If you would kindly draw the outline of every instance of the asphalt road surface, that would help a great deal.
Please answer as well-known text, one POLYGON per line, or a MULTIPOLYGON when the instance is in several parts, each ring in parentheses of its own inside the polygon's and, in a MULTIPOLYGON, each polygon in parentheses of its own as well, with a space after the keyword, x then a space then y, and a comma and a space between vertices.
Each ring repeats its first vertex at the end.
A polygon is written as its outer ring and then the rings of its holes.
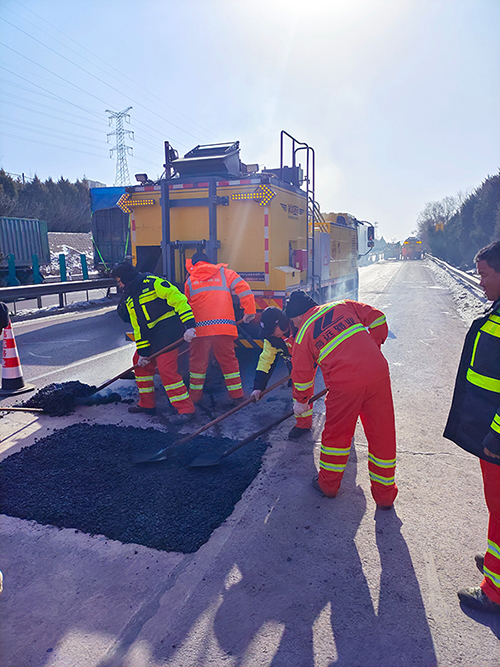
MULTIPOLYGON (((339 496, 326 500, 310 486, 318 464, 323 405, 316 405, 312 435, 292 443, 286 437, 290 422, 272 430, 262 469, 230 516, 195 554, 170 553, 6 516, 1 517, 1 555, 5 582, 0 601, 4 663, 7 667, 95 667, 227 667, 414 667, 448 666, 499 667, 500 618, 461 608, 455 590, 482 581, 474 563, 474 553, 485 553, 487 520, 478 461, 442 437, 466 326, 459 317, 450 294, 424 262, 382 262, 361 270, 360 299, 381 308, 387 316, 391 334, 383 349, 390 364, 396 412, 398 459, 396 477, 400 492, 393 512, 377 512, 369 490, 366 440, 359 426, 339 496)), ((45 326, 14 325, 27 378, 77 379, 94 385, 130 359, 130 349, 112 319, 106 333, 107 312, 77 316, 71 344, 57 343, 56 357, 44 361, 29 355, 50 356, 50 342, 37 344, 34 335, 43 339, 45 326), (91 330, 101 342, 87 341, 91 330), (64 363, 74 364, 65 378, 64 363)), ((78 423, 164 427, 155 418, 131 416, 122 404, 78 409, 72 416, 60 418, 13 414, 0 419, 1 449, 6 456, 57 429, 78 423)), ((237 439, 290 408, 289 389, 275 391, 274 400, 251 406, 221 424, 218 434, 237 439)), ((51 333, 52 341, 63 341, 55 327, 51 333)), ((219 410, 218 399, 212 400, 212 410, 219 410)))

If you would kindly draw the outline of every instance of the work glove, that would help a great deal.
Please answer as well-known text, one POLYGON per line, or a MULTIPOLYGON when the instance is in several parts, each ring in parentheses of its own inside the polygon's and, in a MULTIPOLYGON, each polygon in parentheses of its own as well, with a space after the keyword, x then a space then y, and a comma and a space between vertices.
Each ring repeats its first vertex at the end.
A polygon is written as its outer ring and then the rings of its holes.
POLYGON ((138 365, 141 367, 143 367, 147 366, 150 362, 148 357, 139 356, 139 358, 137 364, 138 365))
POLYGON ((195 328, 189 328, 184 332, 183 337, 186 342, 190 343, 196 336, 196 332, 195 328))
POLYGON ((295 415, 299 416, 303 414, 305 412, 310 409, 310 407, 308 403, 300 403, 299 401, 295 400, 294 399, 293 406, 293 410, 295 415))
POLYGON ((243 323, 247 324, 248 323, 252 321, 255 317, 255 314, 244 314, 243 319, 243 323))
POLYGON ((262 391, 258 389, 254 389, 251 394, 251 398, 255 398, 255 399, 257 402, 260 398, 262 391))

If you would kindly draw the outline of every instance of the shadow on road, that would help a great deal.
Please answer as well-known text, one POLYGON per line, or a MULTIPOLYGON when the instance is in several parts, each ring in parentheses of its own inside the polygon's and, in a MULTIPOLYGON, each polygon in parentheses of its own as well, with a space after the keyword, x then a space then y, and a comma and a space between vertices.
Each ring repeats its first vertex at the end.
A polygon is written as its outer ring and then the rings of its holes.
MULTIPOLYGON (((195 621, 187 624, 180 622, 190 646, 196 645, 196 664, 212 664, 214 646, 219 660, 229 660, 232 667, 261 664, 277 667, 328 665, 332 667, 387 667, 405 665, 432 667, 437 661, 418 584, 408 549, 400 531, 401 523, 395 512, 377 512, 375 518, 376 539, 381 565, 380 591, 371 590, 364 572, 379 567, 377 556, 362 561, 356 543, 356 536, 367 505, 364 492, 356 483, 356 454, 353 449, 343 481, 342 491, 335 500, 318 497, 304 509, 304 494, 315 494, 313 489, 298 486, 297 480, 289 481, 293 488, 279 501, 262 530, 257 544, 245 543, 233 547, 227 569, 213 578, 211 599, 199 603, 195 621), (211 639, 212 623, 217 645, 211 639)), ((154 658, 176 664, 177 651, 184 641, 176 633, 174 646, 166 637, 154 658)), ((310 475, 311 479, 315 471, 309 456, 310 475)))

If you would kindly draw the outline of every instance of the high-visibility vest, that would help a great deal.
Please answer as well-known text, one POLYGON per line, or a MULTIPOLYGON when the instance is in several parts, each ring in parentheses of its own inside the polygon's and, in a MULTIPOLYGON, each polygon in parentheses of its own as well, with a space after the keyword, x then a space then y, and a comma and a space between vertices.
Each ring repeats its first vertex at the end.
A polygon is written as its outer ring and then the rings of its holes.
POLYGON ((232 297, 232 291, 237 295, 245 314, 255 314, 256 310, 254 296, 247 282, 240 277, 235 271, 227 268, 227 264, 219 264, 215 265, 205 262, 198 262, 193 266, 188 259, 186 263, 189 274, 185 286, 185 293, 193 311, 196 322, 196 333, 197 337, 217 335, 228 335, 236 339, 238 334, 236 326, 232 297))
MULTIPOLYGON (((486 321, 480 328, 476 335, 473 346, 472 353, 466 375, 466 382, 492 393, 492 397, 496 396, 500 405, 500 365, 492 362, 497 357, 500 339, 500 314, 492 312, 486 321)), ((500 435, 500 407, 489 426, 500 435)))
POLYGON ((186 296, 173 285, 163 278, 152 275, 146 275, 142 281, 142 289, 136 293, 128 296, 125 302, 134 332, 134 338, 138 354, 146 357, 178 339, 187 328, 194 328, 195 324, 193 313, 188 303, 186 296), (151 348, 153 341, 156 341, 155 349, 151 348), (160 330, 162 341, 157 340, 160 330))

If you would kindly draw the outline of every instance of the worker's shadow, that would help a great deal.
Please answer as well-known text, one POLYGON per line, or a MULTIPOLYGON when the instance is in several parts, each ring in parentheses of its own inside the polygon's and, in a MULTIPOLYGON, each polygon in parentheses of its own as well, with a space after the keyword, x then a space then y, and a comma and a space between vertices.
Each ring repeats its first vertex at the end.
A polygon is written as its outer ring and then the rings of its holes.
POLYGON ((300 496, 289 496, 282 512, 273 512, 267 525, 269 537, 282 543, 256 552, 250 549, 236 561, 242 578, 225 591, 223 601, 214 619, 214 629, 221 648, 229 655, 239 657, 235 665, 251 664, 252 656, 264 646, 273 659, 268 663, 274 667, 313 667, 318 661, 331 667, 361 665, 368 667, 385 667, 390 664, 424 664, 429 667, 437 664, 431 636, 411 559, 400 530, 401 522, 395 513, 377 510, 375 517, 376 538, 381 564, 380 591, 370 590, 363 570, 377 567, 377 556, 361 562, 355 539, 367 506, 364 493, 356 483, 356 454, 353 449, 343 480, 342 490, 335 500, 317 498, 315 513, 322 514, 321 523, 327 530, 315 528, 315 516, 306 515, 300 504, 300 496))

